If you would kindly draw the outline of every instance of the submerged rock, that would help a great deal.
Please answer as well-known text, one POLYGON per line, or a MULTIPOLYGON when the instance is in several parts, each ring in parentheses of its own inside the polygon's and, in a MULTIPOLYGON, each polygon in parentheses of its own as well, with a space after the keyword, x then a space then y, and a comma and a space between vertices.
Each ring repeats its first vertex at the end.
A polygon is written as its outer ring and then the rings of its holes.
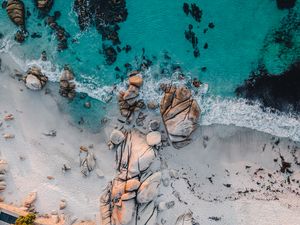
POLYGON ((90 3, 90 1, 88 0, 75 0, 74 3, 74 10, 77 14, 78 18, 78 23, 81 30, 84 30, 88 28, 91 23, 92 17, 92 13, 90 7, 89 9, 90 3))
POLYGON ((277 5, 278 9, 289 9, 294 7, 296 3, 297 0, 276 0, 277 5))
POLYGON ((174 86, 168 86, 164 87, 165 94, 161 101, 160 110, 162 118, 170 139, 176 149, 187 145, 190 141, 190 136, 195 129, 196 129, 201 110, 200 109, 197 102, 191 97, 191 91, 187 87, 183 86, 178 87, 174 86))
POLYGON ((25 83, 26 87, 30 89, 35 91, 37 90, 41 90, 46 84, 46 83, 48 80, 47 76, 44 75, 41 71, 41 69, 35 66, 34 66, 30 68, 29 68, 24 78, 25 83))
POLYGON ((54 1, 55 0, 35 0, 36 6, 39 10, 43 12, 44 14, 50 11, 53 5, 54 1))

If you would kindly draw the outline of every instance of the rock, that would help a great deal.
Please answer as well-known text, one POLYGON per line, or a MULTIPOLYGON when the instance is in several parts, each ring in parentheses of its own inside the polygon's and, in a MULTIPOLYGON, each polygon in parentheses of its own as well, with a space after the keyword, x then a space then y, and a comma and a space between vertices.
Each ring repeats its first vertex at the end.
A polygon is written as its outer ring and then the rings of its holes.
POLYGON ((34 66, 29 69, 28 70, 24 78, 26 87, 32 90, 37 91, 35 90, 40 90, 45 86, 47 81, 48 81, 48 78, 42 73, 40 68, 34 66))
POLYGON ((5 181, 0 181, 0 191, 4 191, 6 189, 6 185, 7 186, 5 181))
POLYGON ((93 153, 89 151, 85 152, 83 152, 85 155, 85 157, 81 158, 80 161, 81 173, 86 176, 88 176, 91 171, 95 168, 96 164, 96 159, 93 153))
POLYGON ((45 13, 49 12, 51 9, 53 5, 53 1, 55 0, 35 0, 36 5, 38 9, 45 13))
POLYGON ((105 176, 102 170, 98 169, 97 168, 96 173, 98 178, 104 178, 105 176))
POLYGON ((151 146, 153 146, 157 145, 161 143, 161 136, 160 132, 156 131, 151 131, 153 132, 148 133, 146 137, 147 144, 151 146))
POLYGON ((142 86, 143 82, 142 76, 140 75, 132 75, 134 76, 130 76, 129 79, 129 84, 132 85, 133 85, 139 88, 140 87, 142 86))
POLYGON ((157 131, 160 127, 160 121, 156 120, 151 120, 149 123, 149 130, 153 131, 157 131))
POLYGON ((175 169, 170 169, 169 172, 170 177, 175 179, 179 179, 179 176, 178 171, 174 170, 175 169))
POLYGON ((59 209, 62 210, 66 208, 67 204, 65 200, 61 200, 59 205, 59 209))
POLYGON ((73 99, 76 95, 76 90, 75 92, 76 86, 74 82, 74 75, 71 69, 66 65, 64 68, 64 70, 60 78, 60 89, 59 91, 60 95, 69 99, 73 99))
POLYGON ((138 210, 138 214, 137 223, 135 224, 139 224, 154 225, 158 224, 157 221, 157 214, 158 214, 156 205, 155 205, 154 201, 151 202, 146 204, 140 205, 139 204, 138 210))
POLYGON ((179 148, 187 145, 190 141, 190 136, 194 130, 195 131, 200 114, 200 109, 196 101, 192 99, 190 90, 183 86, 179 87, 173 86, 167 86, 164 88, 165 94, 161 102, 160 110, 161 112, 162 118, 170 139, 172 143, 175 148, 179 148))
POLYGON ((125 191, 128 192, 134 191, 138 189, 139 188, 141 184, 139 180, 135 178, 133 178, 131 179, 126 181, 125 187, 125 191))
POLYGON ((124 141, 125 137, 125 135, 120 131, 116 129, 114 129, 111 134, 110 136, 110 140, 113 144, 118 145, 124 141))
POLYGON ((129 85, 128 91, 127 89, 124 93, 123 99, 126 100, 132 99, 137 97, 139 93, 139 89, 135 86, 133 85, 129 85))
POLYGON ((186 213, 178 217, 176 221, 175 225, 193 225, 194 223, 193 224, 193 219, 192 212, 187 212, 189 213, 186 213))
POLYGON ((3 133, 3 138, 7 140, 7 139, 11 139, 15 138, 15 135, 14 134, 6 133, 4 135, 3 133))
POLYGON ((117 224, 125 225, 130 223, 135 214, 136 210, 135 200, 133 199, 129 199, 131 200, 123 201, 122 200, 121 207, 114 207, 112 217, 113 224, 117 224), (116 222, 118 221, 119 223, 116 222), (114 222, 115 220, 115 223, 114 222))
POLYGON ((5 115, 4 119, 5 121, 9 121, 14 119, 14 116, 12 114, 9 114, 5 115))
POLYGON ((23 43, 25 41, 26 37, 26 35, 24 31, 20 30, 18 30, 15 35, 15 39, 14 37, 15 41, 16 41, 20 43, 23 43))
POLYGON ((69 170, 71 170, 71 166, 67 163, 65 163, 64 165, 63 163, 62 171, 65 172, 69 170))
POLYGON ((0 173, 3 174, 7 171, 8 167, 8 165, 7 161, 6 161, 2 159, 0 161, 0 173))
POLYGON ((91 108, 91 102, 87 101, 89 102, 85 102, 84 104, 84 107, 88 109, 91 108))
POLYGON ((155 173, 149 177, 143 182, 138 190, 137 197, 137 202, 140 203, 147 203, 154 200, 157 197, 158 193, 158 187, 160 184, 161 176, 161 172, 157 172, 155 173))
POLYGON ((32 193, 28 193, 30 194, 25 198, 23 202, 23 206, 27 208, 30 208, 34 202, 37 198, 37 192, 30 192, 32 193))
POLYGON ((159 106, 159 105, 156 101, 152 100, 148 102, 147 105, 148 108, 153 110, 158 108, 159 106))
POLYGON ((56 179, 52 176, 47 176, 48 181, 49 180, 51 180, 56 179))
POLYGON ((92 18, 92 14, 90 8, 89 9, 90 3, 89 5, 90 1, 88 0, 75 0, 74 3, 74 10, 76 13, 78 17, 78 21, 80 29, 80 30, 84 30, 88 28, 88 27, 91 23, 92 18))
POLYGON ((25 9, 23 1, 19 0, 8 0, 7 3, 6 10, 8 15, 12 22, 16 24, 16 25, 24 28, 25 26, 25 9))

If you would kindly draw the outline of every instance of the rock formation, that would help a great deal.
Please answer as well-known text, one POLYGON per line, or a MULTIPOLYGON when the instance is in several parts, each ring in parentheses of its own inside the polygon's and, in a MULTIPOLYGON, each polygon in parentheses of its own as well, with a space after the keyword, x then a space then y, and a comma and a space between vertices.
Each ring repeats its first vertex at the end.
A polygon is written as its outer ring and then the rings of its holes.
POLYGON ((192 212, 188 212, 188 213, 183 214, 178 217, 176 221, 175 225, 193 225, 195 224, 194 221, 192 212))
POLYGON ((25 7, 23 1, 19 0, 8 0, 6 7, 6 10, 8 15, 12 22, 20 28, 21 29, 16 32, 15 39, 16 41, 22 43, 25 39, 26 35, 25 22, 25 7))
POLYGON ((74 3, 74 11, 77 13, 78 17, 78 23, 81 30, 84 30, 88 28, 91 23, 92 18, 92 14, 90 8, 89 9, 90 1, 88 0, 75 0, 74 3))
POLYGON ((35 0, 36 6, 42 13, 43 14, 48 13, 51 9, 53 5, 54 1, 55 0, 35 0))
POLYGON ((100 199, 100 210, 103 225, 147 224, 145 221, 152 221, 154 222, 148 224, 154 224, 156 220, 157 208, 154 203, 154 201, 157 197, 161 178, 161 172, 153 172, 148 170, 156 156, 154 149, 147 144, 145 139, 145 135, 136 130, 132 130, 124 134, 125 138, 118 146, 116 153, 116 164, 118 173, 113 181, 109 183, 100 199))
POLYGON ((80 162, 81 172, 84 176, 88 176, 91 171, 95 169, 96 163, 96 159, 92 151, 87 150, 86 152, 81 151, 80 156, 80 162))
POLYGON ((67 65, 66 67, 65 65, 64 70, 60 78, 60 88, 59 92, 62 96, 67 98, 72 99, 74 98, 76 94, 75 90, 76 86, 74 82, 74 76, 72 71, 67 65))
POLYGON ((0 192, 3 192, 6 188, 5 175, 7 171, 8 165, 8 163, 4 160, 0 160, 0 192))
POLYGON ((48 80, 47 76, 44 75, 41 71, 41 69, 35 66, 34 66, 30 68, 29 68, 24 77, 24 79, 26 87, 32 90, 41 90, 46 84, 46 83, 48 80))
POLYGON ((170 140, 175 148, 180 148, 186 145, 191 141, 190 136, 197 126, 197 122, 199 118, 201 111, 196 101, 191 97, 191 91, 187 87, 183 86, 178 87, 171 85, 164 85, 162 88, 165 93, 163 98, 161 101, 160 110, 163 121, 169 136, 170 140))
POLYGON ((125 91, 121 91, 118 98, 120 111, 122 116, 126 117, 128 121, 131 121, 134 111, 136 111, 140 109, 145 108, 145 105, 142 99, 138 99, 139 93, 139 88, 142 84, 142 76, 139 72, 135 71, 136 72, 132 72, 129 76, 129 86, 127 90, 125 91), (133 80, 133 77, 137 77, 135 78, 133 80))

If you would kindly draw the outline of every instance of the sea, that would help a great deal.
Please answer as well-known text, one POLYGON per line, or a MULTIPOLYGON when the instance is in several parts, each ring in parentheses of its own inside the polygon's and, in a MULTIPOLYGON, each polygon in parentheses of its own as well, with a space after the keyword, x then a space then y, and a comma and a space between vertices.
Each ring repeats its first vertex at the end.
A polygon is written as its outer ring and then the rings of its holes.
POLYGON ((25 70, 34 65, 39 65, 52 82, 58 82, 64 65, 70 65, 75 74, 77 91, 89 95, 84 99, 79 97, 70 102, 66 101, 63 110, 69 112, 77 123, 84 118, 91 127, 98 126, 108 114, 111 102, 115 99, 115 93, 126 86, 126 72, 125 64, 131 64, 133 69, 137 69, 143 55, 152 61, 152 65, 144 72, 144 85, 141 90, 141 94, 146 102, 152 100, 159 102, 162 96, 158 86, 164 82, 190 84, 192 79, 196 78, 205 84, 206 89, 197 90, 192 88, 195 97, 198 101, 202 112, 200 121, 200 125, 220 124, 241 126, 265 132, 281 137, 288 137, 296 141, 300 141, 300 121, 299 116, 262 107, 259 102, 250 102, 245 99, 236 97, 234 90, 245 81, 262 61, 270 73, 279 74, 285 71, 300 55, 300 35, 298 31, 293 32, 293 38, 295 47, 291 50, 285 49, 272 38, 276 32, 283 24, 291 13, 300 14, 300 5, 299 0, 292 9, 278 9, 277 5, 275 0, 254 0, 250 1, 238 0, 184 0, 141 0, 137 1, 127 0, 126 5, 129 14, 125 22, 119 23, 120 28, 119 33, 121 44, 121 48, 127 45, 131 46, 131 50, 127 53, 123 51, 119 53, 116 62, 108 66, 101 51, 102 47, 102 37, 93 25, 84 31, 80 31, 76 14, 73 9, 74 1, 68 0, 59 1, 55 0, 50 15, 57 11, 62 14, 57 21, 70 35, 68 42, 68 49, 61 52, 57 51, 57 41, 55 35, 40 16, 32 0, 24 0, 27 12, 26 27, 29 35, 24 43, 20 44, 14 41, 14 35, 18 29, 9 19, 5 9, 0 9, 0 33, 4 35, 0 40, 0 52, 9 54, 25 70), (191 15, 186 15, 183 10, 183 3, 194 3, 201 8, 203 14, 200 22, 196 21, 191 15), (199 57, 194 57, 192 44, 185 38, 185 32, 191 24, 198 39, 199 57), (180 67, 186 78, 182 80, 178 79, 178 74, 171 69, 175 66, 180 67), (46 51, 48 58, 46 62, 40 60, 41 51, 46 51), (93 104, 90 110, 83 107, 85 101, 89 101, 93 104), (38 38, 31 37, 33 33, 38 34, 38 38), (213 28, 208 27, 211 22, 213 28), (117 66, 121 71, 116 71, 117 66))

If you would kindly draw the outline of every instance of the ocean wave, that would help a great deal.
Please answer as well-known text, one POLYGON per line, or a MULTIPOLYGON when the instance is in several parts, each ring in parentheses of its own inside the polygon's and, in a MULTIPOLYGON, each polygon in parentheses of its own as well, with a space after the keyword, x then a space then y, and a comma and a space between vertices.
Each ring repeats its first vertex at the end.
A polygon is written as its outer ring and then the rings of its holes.
MULTIPOLYGON (((150 67, 144 74, 144 84, 140 90, 140 95, 145 102, 154 101, 159 102, 163 94, 160 89, 161 83, 184 84, 190 86, 194 96, 197 100, 202 111, 200 125, 222 124, 227 125, 234 125, 253 129, 281 137, 287 137, 295 141, 300 141, 300 118, 290 114, 278 112, 261 107, 260 103, 256 102, 249 104, 248 100, 241 98, 229 97, 211 96, 198 89, 194 88, 190 84, 191 78, 187 76, 183 80, 178 79, 179 72, 175 72, 170 76, 162 77, 155 79, 153 75, 158 72, 156 67, 150 67)), ((0 47, 0 52, 9 54, 18 65, 25 70, 34 65, 39 66, 48 77, 50 81, 58 82, 63 69, 49 61, 35 60, 22 60, 14 55, 9 50, 13 45, 10 41, 5 39, 0 47)), ((107 102, 111 100, 115 94, 126 88, 126 81, 113 86, 98 85, 93 83, 82 83, 75 80, 77 91, 86 93, 91 97, 99 100, 103 102, 107 102)))

